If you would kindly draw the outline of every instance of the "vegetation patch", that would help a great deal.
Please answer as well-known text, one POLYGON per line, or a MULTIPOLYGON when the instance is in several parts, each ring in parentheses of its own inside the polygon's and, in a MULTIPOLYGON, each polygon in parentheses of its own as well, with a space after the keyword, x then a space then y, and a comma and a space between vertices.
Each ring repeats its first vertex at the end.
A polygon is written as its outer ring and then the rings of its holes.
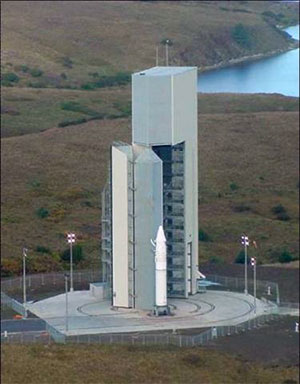
POLYGON ((251 37, 251 35, 247 27, 246 27, 241 23, 239 23, 235 25, 235 26, 232 30, 231 34, 234 41, 241 46, 245 48, 251 48, 252 44, 251 37))
POLYGON ((206 242, 211 242, 212 240, 211 238, 204 230, 200 229, 199 230, 199 241, 206 242))
POLYGON ((39 218, 43 219, 48 217, 49 215, 49 211, 43 207, 40 208, 36 210, 36 214, 39 218))
POLYGON ((291 253, 285 250, 279 255, 278 261, 281 263, 288 263, 294 260, 295 260, 295 259, 291 253))
MULTIPOLYGON (((245 253, 244 251, 240 251, 237 255, 235 259, 235 263, 240 264, 244 264, 245 262, 245 253)), ((247 253, 247 264, 251 263, 250 262, 250 258, 247 253)))
POLYGON ((33 68, 29 70, 30 75, 33 77, 41 77, 43 75, 43 71, 41 69, 37 68, 33 68))
POLYGON ((7 73, 5 73, 1 75, 1 85, 4 86, 12 86, 14 84, 18 83, 20 79, 15 73, 11 72, 7 73))
POLYGON ((251 210, 251 206, 248 204, 244 203, 240 203, 238 204, 237 204, 233 206, 233 210, 236 212, 244 212, 249 211, 251 210))
MULTIPOLYGON (((72 249, 72 257, 74 264, 77 264, 83 260, 84 258, 83 250, 81 245, 79 244, 75 244, 72 249)), ((60 255, 60 257, 63 262, 70 262, 70 248, 66 248, 60 255)))
POLYGON ((110 87, 115 86, 120 86, 127 85, 131 80, 131 74, 127 72, 119 72, 115 75, 107 76, 103 76, 99 78, 96 77, 94 81, 82 84, 80 89, 88 90, 92 90, 98 88, 110 87))
POLYGON ((273 207, 271 210, 273 214, 276 214, 277 219, 281 221, 286 221, 290 220, 290 217, 287 212, 285 207, 280 204, 278 205, 273 207))
POLYGON ((237 191, 239 189, 239 185, 238 187, 237 183, 233 182, 231 183, 230 183, 229 187, 231 191, 237 191))
POLYGON ((38 245, 37 247, 36 245, 36 249, 35 247, 36 252, 41 253, 45 253, 50 254, 51 252, 49 248, 44 246, 38 245))

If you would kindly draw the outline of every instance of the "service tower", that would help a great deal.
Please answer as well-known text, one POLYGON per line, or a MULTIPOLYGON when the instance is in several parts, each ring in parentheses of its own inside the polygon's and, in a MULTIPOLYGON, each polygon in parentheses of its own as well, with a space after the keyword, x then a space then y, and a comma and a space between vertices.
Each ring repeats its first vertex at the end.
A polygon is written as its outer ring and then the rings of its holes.
POLYGON ((104 279, 110 288, 112 305, 116 307, 135 308, 152 310, 155 303, 155 257, 151 240, 156 238, 158 228, 162 224, 167 243, 167 297, 185 298, 197 292, 198 262, 198 164, 197 99, 197 67, 154 67, 132 75, 132 145, 120 142, 114 142, 111 148, 109 179, 102 194, 102 260, 104 279))

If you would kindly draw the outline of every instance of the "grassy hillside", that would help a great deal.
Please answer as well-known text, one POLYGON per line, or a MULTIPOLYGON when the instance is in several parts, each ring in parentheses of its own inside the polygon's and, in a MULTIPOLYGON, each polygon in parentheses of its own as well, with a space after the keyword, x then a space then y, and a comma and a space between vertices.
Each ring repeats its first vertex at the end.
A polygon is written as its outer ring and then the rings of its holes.
POLYGON ((2 137, 18 136, 29 133, 40 132, 53 127, 72 125, 82 122, 82 119, 113 119, 126 116, 130 116, 131 112, 129 86, 121 89, 115 87, 111 88, 106 88, 92 92, 81 90, 55 89, 39 89, 12 87, 11 88, 5 87, 1 97, 1 119, 2 127, 1 131, 2 137))
POLYGON ((207 348, 180 348, 120 346, 76 345, 61 346, 57 345, 36 345, 20 346, 6 345, 1 348, 1 357, 2 365, 1 376, 3 384, 34 383, 54 383, 59 382, 63 384, 76 383, 94 384, 99 383, 145 383, 209 383, 213 384, 228 383, 254 383, 267 384, 298 383, 298 370, 296 366, 283 367, 276 365, 266 366, 256 363, 247 361, 243 358, 235 358, 220 352, 213 351, 207 348))
POLYGON ((9 83, 14 86, 73 88, 79 88, 101 76, 151 67, 155 64, 155 48, 159 46, 160 65, 163 63, 164 51, 163 40, 170 39, 173 44, 170 48, 170 65, 196 65, 201 68, 231 59, 258 53, 264 53, 279 49, 287 49, 292 42, 275 26, 279 24, 296 24, 299 4, 268 1, 260 2, 238 1, 165 2, 147 1, 46 1, 3 1, 1 17, 2 74, 12 74, 19 76, 9 83))
MULTIPOLYGON (((259 245, 259 257, 262 262, 276 262, 285 249, 296 257, 298 250, 298 194, 299 190, 298 167, 298 99, 276 95, 252 95, 200 94, 199 100, 199 227, 208 237, 201 237, 199 256, 201 261, 233 261, 240 249, 239 238, 241 231, 246 231, 259 245), (289 220, 280 220, 271 209, 279 204, 283 205, 289 220)), ((66 247, 64 233, 71 229, 77 233, 86 258, 79 267, 99 264, 100 206, 100 193, 106 181, 109 156, 109 147, 113 140, 131 141, 131 118, 108 118, 60 128, 56 127, 40 132, 46 128, 45 109, 38 99, 29 102, 41 119, 32 120, 34 133, 21 136, 2 138, 2 171, 1 175, 2 189, 2 263, 17 272, 21 267, 21 250, 24 245, 30 248, 31 260, 28 264, 31 271, 56 269, 63 267, 59 262, 59 255, 66 247), (36 247, 47 247, 47 252, 38 252, 36 247), (43 210, 47 212, 43 218, 43 210)), ((115 100, 116 105, 127 105, 130 94, 125 88, 123 92, 111 93, 104 90, 96 95, 101 100, 115 100)), ((88 108, 96 108, 94 100, 89 98, 90 93, 86 91, 73 96, 88 108)), ((20 90, 11 89, 11 96, 15 97, 20 90)), ((57 106, 48 106, 54 110, 57 106)))
MULTIPOLYGON (((2 131, 2 189, 1 194, 2 260, 3 272, 11 271, 18 273, 21 267, 21 250, 24 245, 30 248, 29 271, 39 271, 63 268, 59 255, 66 247, 65 232, 72 229, 77 233, 85 258, 77 267, 85 267, 99 264, 100 206, 100 193, 106 180, 110 144, 115 140, 131 141, 130 72, 155 65, 155 46, 159 45, 160 59, 164 53, 163 39, 169 38, 173 44, 170 48, 170 64, 196 65, 202 68, 234 58, 288 48, 291 42, 276 26, 296 23, 299 4, 266 1, 262 2, 237 1, 165 2, 148 1, 132 2, 103 1, 65 2, 3 1, 2 6, 2 75, 1 113, 2 131)), ((199 182, 200 260, 233 261, 239 249, 238 239, 243 229, 260 244, 260 258, 262 262, 276 262, 286 249, 295 258, 298 251, 298 215, 297 202, 299 186, 298 171, 298 99, 274 95, 199 95, 199 182), (272 209, 278 205, 283 212, 273 213, 272 209)))

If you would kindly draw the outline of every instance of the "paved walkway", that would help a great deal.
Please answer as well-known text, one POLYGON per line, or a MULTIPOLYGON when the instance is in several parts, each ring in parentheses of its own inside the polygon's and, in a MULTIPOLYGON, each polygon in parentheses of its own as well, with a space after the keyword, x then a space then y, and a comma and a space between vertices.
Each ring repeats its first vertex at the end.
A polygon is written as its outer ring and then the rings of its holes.
MULTIPOLYGON (((227 325, 235 325, 255 317, 253 304, 254 298, 250 295, 224 291, 208 291, 204 293, 199 293, 187 299, 168 299, 172 312, 171 316, 158 317, 152 316, 147 312, 134 309, 112 309, 109 301, 100 301, 93 297, 89 291, 75 291, 68 294, 68 321, 66 322, 66 299, 64 294, 53 297, 37 302, 28 305, 28 309, 37 316, 45 320, 59 331, 69 335, 74 335, 98 333, 114 333, 169 330, 227 325), (65 331, 68 324, 68 332, 65 331)), ((265 314, 271 310, 270 305, 257 299, 257 315, 265 314)))

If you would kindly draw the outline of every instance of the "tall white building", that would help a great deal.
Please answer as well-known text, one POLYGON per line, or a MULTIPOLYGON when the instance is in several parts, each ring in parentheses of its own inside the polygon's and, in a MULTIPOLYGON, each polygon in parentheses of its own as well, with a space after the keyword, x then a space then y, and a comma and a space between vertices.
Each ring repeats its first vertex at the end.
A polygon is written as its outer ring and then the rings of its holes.
POLYGON ((155 266, 153 248, 150 241, 155 238, 159 226, 163 225, 167 243, 167 289, 168 297, 185 298, 197 292, 198 250, 198 184, 197 77, 197 67, 155 67, 132 75, 132 145, 116 142, 111 146, 110 174, 108 182, 103 192, 102 213, 102 259, 104 278, 111 289, 112 305, 116 307, 136 308, 150 310, 155 307, 155 266))

